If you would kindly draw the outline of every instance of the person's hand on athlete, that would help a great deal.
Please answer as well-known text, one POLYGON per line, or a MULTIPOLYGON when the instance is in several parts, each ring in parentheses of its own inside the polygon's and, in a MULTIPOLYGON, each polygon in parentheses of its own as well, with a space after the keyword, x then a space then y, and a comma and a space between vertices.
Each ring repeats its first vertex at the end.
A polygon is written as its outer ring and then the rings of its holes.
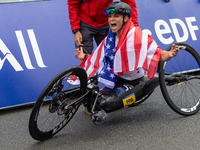
POLYGON ((81 47, 82 45, 83 47, 82 40, 82 35, 80 31, 79 31, 75 33, 74 36, 74 40, 77 46, 81 47))
POLYGON ((84 48, 80 47, 78 48, 77 48, 75 52, 75 56, 77 59, 84 60, 85 56, 84 51, 83 53, 83 49, 84 48))

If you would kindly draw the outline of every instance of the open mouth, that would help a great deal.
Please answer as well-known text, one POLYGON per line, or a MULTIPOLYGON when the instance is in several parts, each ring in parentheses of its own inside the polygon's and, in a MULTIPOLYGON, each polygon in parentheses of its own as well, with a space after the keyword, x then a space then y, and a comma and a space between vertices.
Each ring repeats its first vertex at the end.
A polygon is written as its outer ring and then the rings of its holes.
POLYGON ((115 23, 111 23, 111 25, 110 23, 111 27, 116 27, 118 25, 115 23))
POLYGON ((110 26, 112 30, 116 29, 117 25, 116 23, 110 23, 110 26))

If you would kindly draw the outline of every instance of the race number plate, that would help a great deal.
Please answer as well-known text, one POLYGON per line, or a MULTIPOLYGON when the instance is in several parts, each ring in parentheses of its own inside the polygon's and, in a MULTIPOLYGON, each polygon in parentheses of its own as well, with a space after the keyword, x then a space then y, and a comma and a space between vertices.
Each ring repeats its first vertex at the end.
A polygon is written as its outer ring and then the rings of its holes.
POLYGON ((129 105, 135 102, 136 100, 134 92, 133 94, 131 94, 123 98, 122 98, 124 106, 124 107, 129 105))

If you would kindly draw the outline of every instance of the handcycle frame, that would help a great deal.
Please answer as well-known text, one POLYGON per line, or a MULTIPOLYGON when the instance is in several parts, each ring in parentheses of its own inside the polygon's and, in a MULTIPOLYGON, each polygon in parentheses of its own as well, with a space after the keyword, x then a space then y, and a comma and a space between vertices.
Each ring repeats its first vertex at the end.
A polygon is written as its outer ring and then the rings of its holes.
MULTIPOLYGON (((152 79, 148 79, 147 76, 144 76, 144 81, 139 84, 135 86, 131 89, 123 94, 119 95, 118 98, 118 99, 122 99, 122 98, 134 93, 136 98, 136 102, 140 102, 146 100, 144 99, 148 98, 148 94, 152 93, 154 89, 158 86, 159 86, 159 79, 158 75, 154 75, 156 76, 152 79)), ((99 89, 98 85, 95 84, 97 80, 98 76, 93 76, 95 77, 92 77, 88 80, 93 80, 87 86, 86 90, 82 96, 80 97, 74 102, 70 105, 81 105, 87 103, 88 99, 88 96, 92 94, 95 95, 95 99, 92 106, 91 112, 94 113, 95 113, 95 108, 97 101, 98 97, 102 96, 101 95, 99 91, 99 89)), ((171 78, 170 81, 172 81, 173 78, 171 78)), ((112 111, 107 111, 110 112, 112 111)), ((78 67, 77 65, 76 67, 78 67)), ((81 69, 80 67, 79 69, 81 69)))
MULTIPOLYGON (((119 97, 117 98, 122 100, 122 98, 134 93, 135 95, 136 101, 132 104, 128 106, 136 106, 141 103, 143 102, 151 95, 155 88, 159 86, 162 79, 160 78, 159 73, 159 69, 160 71, 162 67, 164 67, 166 62, 159 62, 158 67, 158 71, 152 79, 148 79, 146 75, 144 77, 143 82, 142 82, 123 94, 118 96, 119 97)), ((177 72, 173 74, 166 74, 165 72, 164 79, 168 86, 170 86, 194 79, 200 79, 200 76, 196 76, 200 74, 200 70, 198 69, 197 69, 190 72, 186 72, 182 71, 183 72, 177 72)), ((97 102, 98 97, 102 95, 100 94, 99 93, 99 89, 97 85, 93 83, 97 83, 97 76, 95 76, 90 78, 90 80, 94 80, 94 82, 93 82, 92 82, 87 85, 85 94, 80 97, 76 102, 74 102, 75 105, 79 105, 83 104, 87 101, 88 97, 86 96, 92 94, 90 93, 96 94, 96 95, 91 111, 94 115, 95 111, 95 106, 97 102)), ((165 99, 169 106, 176 112, 182 115, 183 115, 187 116, 192 114, 187 112, 185 113, 181 112, 174 108, 170 102, 168 102, 168 99, 162 87, 161 88, 162 92, 165 99)), ((175 43, 180 46, 179 47, 184 49, 183 45, 190 46, 184 43, 175 43)), ((121 108, 123 107, 119 107, 112 110, 112 108, 109 108, 109 111, 105 111, 108 112, 114 111, 121 108)), ((115 104, 113 105, 118 106, 120 106, 116 103, 121 103, 122 101, 117 100, 115 104)), ((167 51, 169 51, 171 47, 170 45, 167 49, 167 51)), ((200 59, 199 55, 197 54, 200 59)))
MULTIPOLYGON (((122 103, 122 101, 120 101, 123 97, 127 97, 129 95, 134 94, 135 96, 136 101, 132 104, 127 106, 132 106, 130 107, 136 106, 141 103, 143 102, 152 94, 156 87, 160 86, 159 81, 159 73, 156 73, 153 79, 148 79, 146 75, 144 77, 143 82, 142 82, 135 86, 131 89, 123 94, 118 96, 116 101, 115 104, 112 104, 118 107, 113 110, 112 108, 110 108, 105 112, 108 113, 117 110, 123 107, 122 104, 116 104, 118 103, 122 103)), ((79 97, 76 101, 70 104, 70 105, 77 106, 75 105, 79 106, 83 104, 88 103, 88 100, 91 94, 96 95, 92 105, 91 107, 91 111, 93 114, 97 113, 95 110, 96 105, 97 103, 98 97, 102 97, 101 96, 98 85, 97 84, 97 80, 98 76, 96 76, 89 78, 90 82, 90 83, 87 84, 87 87, 83 95, 79 97)), ((184 74, 180 73, 175 73, 177 74, 166 76, 165 77, 165 81, 170 85, 176 84, 189 80, 196 78, 194 79, 200 79, 200 77, 196 76, 193 76, 189 78, 186 78, 184 74)), ((97 118, 93 118, 92 121, 96 124, 98 124, 95 119, 97 118)), ((83 69, 78 66, 74 66, 80 69, 83 69)))
MULTIPOLYGON (((29 121, 29 131, 32 137, 37 140, 44 140, 51 137, 60 131, 70 120, 74 115, 78 109, 81 104, 86 104, 91 106, 91 110, 93 114, 92 118, 93 122, 97 123, 102 118, 98 119, 100 110, 96 110, 97 102, 98 97, 102 96, 99 88, 98 83, 97 76, 95 76, 87 79, 87 75, 84 69, 78 66, 72 66, 62 71, 52 79, 49 83, 44 89, 39 96, 32 110, 29 121), (78 76, 80 81, 80 86, 70 89, 64 89, 63 91, 64 86, 62 82, 69 79, 68 77, 74 75, 78 76), (54 124, 54 117, 57 117, 59 121, 54 124), (56 104, 56 106, 51 109, 52 104, 56 104), (47 105, 42 106, 45 103, 50 103, 47 105), (47 99, 48 95, 51 99, 47 99)), ((133 93, 135 94, 136 101, 128 106, 136 106, 145 101, 149 97, 156 87, 160 85, 163 96, 169 106, 176 112, 181 115, 187 116, 192 115, 199 111, 200 107, 200 94, 199 90, 200 86, 199 84, 200 74, 200 57, 198 53, 190 46, 184 43, 175 43, 183 51, 183 55, 180 50, 178 55, 182 55, 180 61, 184 61, 178 66, 180 69, 180 71, 176 70, 171 73, 167 70, 170 65, 166 62, 159 62, 158 71, 155 75, 153 79, 144 78, 143 82, 142 82, 123 94, 118 96, 117 98, 120 99, 129 95, 133 93), (188 60, 187 57, 192 58, 188 60), (195 67, 192 66, 195 64, 195 67), (186 65, 191 64, 188 66, 186 65)), ((123 107, 123 101, 117 100, 114 101, 116 108, 112 109, 102 110, 106 112, 109 112, 117 110, 123 107)), ((171 67, 175 68, 178 63, 172 63, 171 67)), ((165 50, 169 51, 171 49, 171 45, 165 50)), ((103 113, 103 118, 105 117, 104 112, 103 113)))

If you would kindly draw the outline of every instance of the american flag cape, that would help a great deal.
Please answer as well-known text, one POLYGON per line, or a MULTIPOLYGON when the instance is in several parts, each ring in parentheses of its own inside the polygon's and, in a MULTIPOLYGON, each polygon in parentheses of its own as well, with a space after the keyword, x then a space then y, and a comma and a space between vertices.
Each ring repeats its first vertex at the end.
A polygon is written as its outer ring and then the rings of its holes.
MULTIPOLYGON (((115 54, 113 62, 112 71, 113 74, 118 75, 123 75, 124 72, 132 71, 140 67, 147 71, 147 75, 150 79, 154 77, 161 53, 162 50, 160 48, 156 43, 151 36, 143 32, 142 31, 139 27, 134 27, 134 25, 130 18, 129 20, 121 33, 117 47, 115 49, 115 54)), ((102 69, 105 68, 106 63, 105 62, 106 52, 106 48, 109 48, 108 43, 110 36, 112 31, 110 30, 107 37, 106 37, 92 54, 87 56, 80 65, 81 66, 86 70, 88 76, 91 77, 98 71, 101 73, 102 69)), ((114 87, 114 83, 107 82, 106 80, 102 83, 104 83, 109 87, 114 87)), ((111 75, 109 75, 105 73, 104 76, 106 78, 111 75)), ((100 78, 103 78, 102 74, 100 78)))

